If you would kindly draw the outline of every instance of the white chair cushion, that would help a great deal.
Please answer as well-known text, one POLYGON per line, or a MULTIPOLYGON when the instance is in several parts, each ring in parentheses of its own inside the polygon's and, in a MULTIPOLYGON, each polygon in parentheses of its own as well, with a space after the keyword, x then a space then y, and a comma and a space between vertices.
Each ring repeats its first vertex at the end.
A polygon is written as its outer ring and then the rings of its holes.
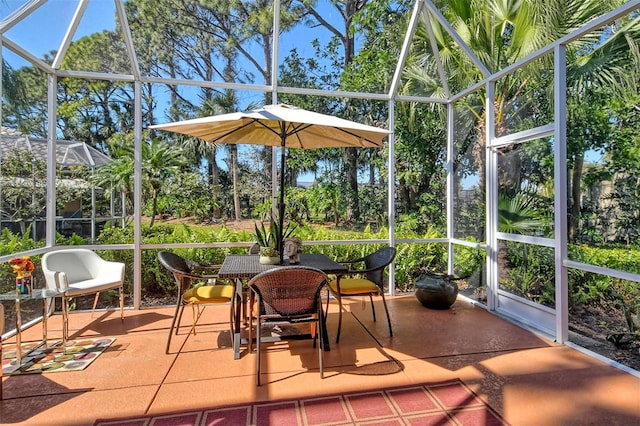
POLYGON ((90 279, 75 283, 69 285, 69 287, 65 293, 68 296, 73 296, 102 291, 120 286, 122 282, 118 280, 113 280, 109 281, 99 277, 99 278, 90 279))

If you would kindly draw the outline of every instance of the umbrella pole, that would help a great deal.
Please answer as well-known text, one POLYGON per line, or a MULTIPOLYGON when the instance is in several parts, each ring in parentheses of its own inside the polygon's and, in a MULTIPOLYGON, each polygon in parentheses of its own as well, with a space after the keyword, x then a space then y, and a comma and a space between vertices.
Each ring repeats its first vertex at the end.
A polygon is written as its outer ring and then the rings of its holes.
POLYGON ((278 249, 280 256, 280 263, 282 264, 284 260, 284 243, 283 239, 284 235, 284 216, 285 212, 284 195, 285 173, 285 155, 286 133, 285 124, 281 122, 281 157, 280 192, 280 199, 278 208, 279 216, 279 234, 280 232, 279 245, 278 249))

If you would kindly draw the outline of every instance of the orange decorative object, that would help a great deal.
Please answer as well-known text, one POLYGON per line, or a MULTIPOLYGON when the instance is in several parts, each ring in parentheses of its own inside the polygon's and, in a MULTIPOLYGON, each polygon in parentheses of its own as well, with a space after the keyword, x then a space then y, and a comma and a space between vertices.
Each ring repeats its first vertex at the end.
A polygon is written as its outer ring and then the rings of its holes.
POLYGON ((13 271, 16 275, 16 278, 21 278, 25 276, 30 276, 33 271, 34 271, 35 267, 32 261, 29 256, 22 256, 24 257, 10 259, 9 262, 13 271))
POLYGON ((23 294, 29 294, 32 289, 32 280, 31 275, 35 268, 35 266, 28 255, 23 257, 10 259, 9 263, 13 271, 16 275, 16 292, 23 294))

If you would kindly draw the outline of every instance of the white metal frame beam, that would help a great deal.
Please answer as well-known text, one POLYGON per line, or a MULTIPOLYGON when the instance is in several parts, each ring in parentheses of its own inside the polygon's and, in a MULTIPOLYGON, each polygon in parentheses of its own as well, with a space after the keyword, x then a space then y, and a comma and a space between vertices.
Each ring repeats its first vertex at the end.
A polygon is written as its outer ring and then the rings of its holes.
POLYGON ((75 12, 71 22, 67 30, 60 46, 53 61, 52 66, 55 69, 59 69, 65 56, 86 9, 88 5, 89 0, 81 0, 78 4, 75 12))
POLYGON ((556 340, 560 343, 564 343, 568 338, 568 312, 569 308, 568 275, 568 270, 564 263, 568 256, 568 205, 566 188, 568 184, 567 173, 566 99, 566 46, 562 44, 557 44, 554 50, 554 134, 555 141, 554 146, 554 204, 555 210, 554 225, 555 247, 554 256, 555 264, 556 340))

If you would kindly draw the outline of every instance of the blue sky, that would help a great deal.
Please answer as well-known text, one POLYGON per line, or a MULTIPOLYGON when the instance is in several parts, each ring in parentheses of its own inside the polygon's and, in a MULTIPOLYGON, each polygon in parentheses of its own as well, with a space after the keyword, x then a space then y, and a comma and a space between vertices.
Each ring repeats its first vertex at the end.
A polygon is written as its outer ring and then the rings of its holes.
MULTIPOLYGON (((19 45, 38 58, 42 58, 45 54, 59 49, 68 27, 74 15, 78 4, 78 0, 51 0, 38 8, 22 21, 6 32, 6 37, 19 45)), ((115 20, 115 6, 113 0, 90 0, 73 38, 74 41, 86 35, 105 30, 112 30, 116 29, 115 20)), ((307 28, 284 35, 281 39, 280 45, 281 59, 294 45, 302 57, 313 56, 314 52, 310 42, 315 38, 328 37, 329 33, 325 29, 321 28, 311 31, 307 28)), ((24 0, 0 0, 0 19, 4 19, 10 14, 22 7, 24 0)), ((3 54, 8 63, 13 67, 30 66, 28 62, 4 48, 3 54)), ((320 9, 326 13, 328 21, 340 19, 328 0, 319 0, 320 9)), ((252 101, 260 102, 262 98, 262 94, 248 94, 239 107, 243 108, 252 101)), ((304 176, 302 180, 312 180, 313 176, 304 176)), ((336 24, 339 29, 341 24, 336 24)), ((222 160, 220 164, 224 167, 222 160)))
MULTIPOLYGON (((45 54, 59 49, 68 27, 75 13, 79 0, 49 0, 16 25, 7 31, 5 35, 8 39, 18 44, 37 58, 42 58, 45 54)), ((74 41, 86 35, 105 30, 112 30, 116 29, 115 18, 116 14, 114 0, 90 0, 73 38, 74 41)), ((330 33, 321 26, 311 30, 305 26, 280 36, 280 63, 294 45, 302 57, 314 56, 315 51, 310 43, 316 38, 330 38, 330 33)), ((318 8, 326 19, 338 28, 342 27, 341 18, 329 0, 319 0, 318 8)), ((0 19, 4 19, 23 5, 26 0, 0 0, 0 19)), ((16 69, 30 64, 7 49, 3 49, 3 55, 6 62, 16 69)), ((262 94, 250 93, 238 93, 242 97, 239 107, 243 109, 252 103, 262 102, 262 94)), ((257 71, 251 64, 247 63, 245 69, 257 76, 256 83, 262 83, 257 71)), ((183 86, 182 90, 197 93, 196 89, 183 86)), ((256 52, 255 59, 262 60, 262 53, 256 52)))
MULTIPOLYGON (((26 18, 8 31, 6 35, 9 39, 19 44, 38 58, 53 50, 58 50, 78 4, 78 0, 49 0, 26 18), (34 28, 43 30, 34 33, 34 28)), ((90 0, 74 37, 74 41, 86 35, 104 30, 115 30, 115 8, 113 0, 90 0)), ((281 37, 280 46, 281 57, 295 45, 301 56, 312 56, 314 52, 311 46, 311 41, 315 38, 326 38, 330 35, 327 30, 319 27, 311 31, 307 28, 289 33, 281 37)), ((341 19, 328 0, 319 0, 319 8, 327 20, 333 23, 340 29, 342 24, 336 19, 341 19)), ((26 0, 0 0, 0 19, 4 19, 24 4, 26 0)), ((13 67, 21 66, 17 64, 13 67)))
MULTIPOLYGON (((9 30, 6 34, 8 38, 18 43, 37 57, 41 57, 47 52, 58 49, 75 11, 78 2, 74 0, 56 0, 47 2, 18 24, 9 30), (43 30, 40 32, 33 32, 34 28, 43 30)), ((93 0, 89 4, 82 20, 76 32, 77 36, 75 38, 106 29, 111 29, 115 28, 114 16, 115 8, 113 1, 105 0, 93 0)), ((0 15, 3 19, 22 5, 26 1, 10 0, 1 0, 0 5, 0 15)))

